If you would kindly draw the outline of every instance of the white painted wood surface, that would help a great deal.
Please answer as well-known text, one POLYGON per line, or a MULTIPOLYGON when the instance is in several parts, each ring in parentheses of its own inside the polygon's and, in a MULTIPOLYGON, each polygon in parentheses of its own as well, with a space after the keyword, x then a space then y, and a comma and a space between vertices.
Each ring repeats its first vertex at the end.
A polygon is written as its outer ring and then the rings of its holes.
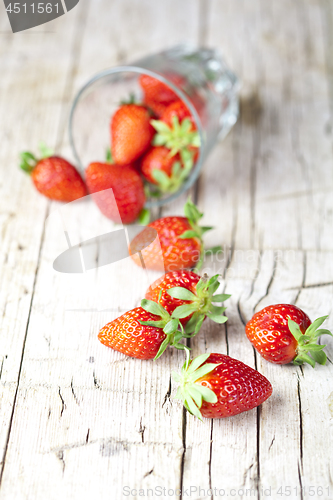
MULTIPOLYGON (((49 24, 12 36, 2 4, 0 8, 0 102, 1 138, 0 221, 1 225, 0 294, 0 499, 123 499, 126 487, 146 492, 148 488, 183 489, 183 498, 222 498, 222 493, 235 498, 284 498, 291 487, 290 499, 333 498, 332 435, 333 403, 332 360, 324 367, 273 366, 256 356, 244 333, 244 324, 254 311, 270 303, 291 302, 305 309, 312 318, 333 312, 333 189, 332 114, 333 108, 332 1, 282 0, 274 3, 238 0, 158 0, 107 0, 83 1, 70 13, 49 24), (17 154, 21 149, 35 148, 40 138, 70 158, 66 127, 70 103, 77 90, 94 72, 186 40, 219 47, 242 82, 240 120, 226 140, 217 146, 192 194, 205 214, 204 222, 217 228, 206 236, 208 245, 222 243, 225 247, 223 258, 205 262, 205 271, 222 273, 222 285, 232 296, 228 304, 226 325, 218 326, 206 321, 200 334, 192 342, 193 355, 208 351, 226 352, 263 372, 273 385, 274 394, 260 409, 219 421, 198 423, 173 398, 175 391, 169 372, 181 366, 184 354, 170 350, 157 362, 139 362, 102 347, 95 337, 100 326, 139 303, 150 280, 126 260, 73 279, 52 272, 52 259, 66 247, 56 223, 44 225, 47 216, 56 217, 60 205, 48 202, 34 191, 29 179, 17 170, 17 154)), ((87 203, 65 217, 66 223, 93 236, 108 227, 108 222, 95 215, 87 203)), ((164 214, 181 213, 184 196, 162 210, 164 214)), ((329 359, 333 360, 333 340, 325 337, 329 359)), ((333 328, 332 313, 326 325, 333 328)))

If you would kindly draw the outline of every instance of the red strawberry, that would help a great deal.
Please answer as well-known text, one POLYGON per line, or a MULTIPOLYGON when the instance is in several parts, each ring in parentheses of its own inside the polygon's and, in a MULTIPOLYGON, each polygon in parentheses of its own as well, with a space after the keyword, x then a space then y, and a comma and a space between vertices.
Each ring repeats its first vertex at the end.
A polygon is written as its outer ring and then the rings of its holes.
POLYGON ((86 181, 89 193, 99 193, 93 197, 103 214, 115 222, 120 223, 128 224, 137 219, 145 203, 145 195, 142 181, 140 176, 132 165, 120 166, 115 164, 101 163, 96 162, 90 164, 86 170, 86 181), (115 206, 112 196, 109 191, 104 191, 112 188, 114 196, 117 206, 115 206), (121 219, 119 221, 119 214, 121 219))
POLYGON ((54 200, 66 202, 70 202, 87 195, 87 189, 80 175, 73 165, 63 158, 56 156, 51 156, 51 152, 42 145, 41 150, 43 157, 39 159, 29 152, 25 152, 21 154, 21 168, 30 174, 33 182, 38 191, 45 196, 54 200))
MULTIPOLYGON (((139 79, 139 82, 144 92, 145 98, 147 100, 159 103, 168 104, 180 99, 179 98, 176 93, 168 86, 162 82, 158 79, 147 75, 142 74, 139 79)), ((176 75, 167 75, 165 76, 177 86, 180 87, 184 85, 184 81, 183 77, 176 75)))
POLYGON ((193 166, 193 153, 188 151, 183 151, 179 154, 171 155, 171 151, 167 148, 163 146, 154 146, 142 157, 141 164, 141 172, 147 181, 157 186, 162 193, 166 192, 170 193, 175 192, 179 189, 189 174, 193 166))
POLYGON ((135 104, 125 104, 118 109, 111 120, 111 131, 112 151, 115 162, 120 165, 125 165, 129 164, 141 156, 149 147, 154 135, 154 130, 150 123, 151 118, 149 112, 146 107, 135 104))
POLYGON ((169 344, 179 349, 184 349, 184 345, 178 342, 182 337, 182 333, 177 331, 179 323, 177 319, 172 319, 168 313, 157 303, 144 299, 141 303, 142 307, 138 307, 129 311, 106 325, 100 330, 98 337, 101 343, 113 349, 121 352, 129 356, 141 359, 151 359, 160 357, 169 344))
POLYGON ((322 350, 325 346, 316 344, 318 337, 322 334, 333 334, 325 329, 318 329, 328 316, 320 317, 312 323, 308 316, 300 309, 294 305, 282 304, 268 306, 256 313, 247 324, 245 329, 247 337, 258 352, 268 361, 278 364, 286 364, 293 361, 297 366, 306 362, 314 367, 316 362, 322 364, 326 364, 326 355, 322 350))
POLYGON ((202 237, 203 233, 212 227, 200 227, 198 224, 199 219, 203 216, 189 199, 184 208, 186 217, 165 217, 152 222, 132 240, 129 250, 133 260, 137 265, 141 266, 141 256, 144 260, 145 267, 149 269, 164 271, 173 271, 179 269, 190 268, 196 266, 197 269, 201 268, 203 256, 203 244, 202 237), (159 238, 154 240, 153 243, 146 245, 147 239, 151 239, 149 232, 149 228, 153 228, 157 231, 159 238), (141 255, 136 254, 143 248, 141 255))
POLYGON ((170 150, 163 146, 154 146, 148 150, 148 152, 142 157, 141 164, 141 171, 143 175, 147 181, 153 184, 158 184, 158 180, 154 176, 154 171, 156 170, 164 172, 166 176, 170 178, 172 174, 172 169, 175 163, 180 161, 179 155, 171 156, 170 154, 170 150))
POLYGON ((171 127, 173 124, 174 117, 178 118, 179 123, 182 123, 185 118, 189 119, 192 125, 191 130, 196 130, 197 128, 194 120, 189 110, 183 101, 179 100, 179 101, 173 103, 168 106, 163 114, 161 119, 171 127))
POLYGON ((240 361, 223 354, 214 353, 200 355, 192 361, 188 357, 182 369, 181 375, 173 372, 173 378, 180 384, 175 398, 183 400, 184 405, 189 412, 202 420, 202 417, 211 418, 226 418, 252 409, 263 403, 272 393, 272 387, 270 383, 262 374, 240 361))
POLYGON ((160 303, 167 311, 171 315, 176 318, 179 318, 182 324, 187 326, 185 329, 186 333, 198 332, 206 316, 210 317, 214 321, 221 324, 227 320, 227 317, 222 315, 226 308, 212 305, 217 302, 223 302, 231 296, 223 293, 214 295, 220 285, 217 274, 208 280, 207 274, 202 277, 191 271, 183 270, 179 271, 169 272, 154 282, 148 289, 145 298, 160 303))
POLYGON ((165 104, 161 102, 156 102, 146 97, 144 99, 144 104, 153 112, 156 117, 161 118, 164 113, 168 107, 169 105, 170 104, 165 104))

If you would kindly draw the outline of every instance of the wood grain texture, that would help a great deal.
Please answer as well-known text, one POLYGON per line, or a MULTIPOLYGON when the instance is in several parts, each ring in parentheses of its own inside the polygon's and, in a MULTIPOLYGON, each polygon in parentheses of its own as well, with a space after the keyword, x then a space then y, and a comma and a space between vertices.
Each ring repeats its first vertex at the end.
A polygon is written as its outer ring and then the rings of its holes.
MULTIPOLYGON (((333 278, 332 135, 333 88, 332 41, 332 2, 283 0, 277 3, 216 0, 107 1, 80 2, 69 14, 42 27, 13 36, 1 32, 0 59, 3 76, 0 81, 1 184, 0 189, 1 256, 0 267, 0 415, 1 499, 35 499, 124 498, 124 486, 138 491, 129 498, 140 498, 139 488, 183 489, 182 498, 221 498, 218 489, 235 498, 266 498, 263 490, 271 488, 271 498, 280 498, 278 488, 292 487, 291 498, 312 499, 310 487, 323 487, 323 495, 316 489, 316 496, 327 500, 333 495, 331 450, 333 446, 332 338, 324 338, 330 360, 325 367, 274 366, 256 355, 244 334, 244 325, 255 311, 271 303, 291 302, 302 308, 313 318, 330 313, 326 326, 332 329, 333 278), (241 116, 235 128, 215 149, 191 195, 205 214, 203 222, 216 228, 206 236, 207 246, 222 244, 225 252, 205 261, 203 271, 221 274, 221 288, 233 296, 226 302, 228 323, 218 326, 206 320, 200 333, 191 343, 193 356, 205 352, 224 352, 263 372, 273 385, 273 395, 262 407, 226 420, 198 423, 174 398, 176 388, 169 375, 183 364, 183 353, 170 350, 157 362, 139 362, 101 346, 95 337, 100 327, 126 310, 138 305, 148 285, 158 274, 145 274, 128 259, 75 277, 53 272, 52 260, 68 247, 63 228, 68 230, 72 243, 109 231, 112 227, 89 202, 63 208, 36 195, 28 178, 16 170, 17 151, 35 146, 41 138, 71 158, 66 127, 70 104, 77 90, 95 73, 107 67, 134 59, 184 40, 220 48, 228 63, 241 79, 241 116)), ((182 214, 185 195, 153 215, 182 214)), ((0 30, 8 31, 8 22, 1 11, 0 30)))
MULTIPOLYGON (((8 44, 2 44, 1 65, 5 76, 1 80, 1 134, 2 138, 1 159, 1 260, 0 264, 1 286, 1 330, 0 345, 1 373, 0 416, 2 423, 0 443, 1 471, 3 464, 2 458, 6 452, 21 371, 25 344, 43 237, 43 228, 48 209, 48 202, 34 191, 28 176, 19 171, 18 152, 30 148, 36 148, 39 141, 44 139, 52 148, 56 144, 64 90, 69 69, 71 55, 67 44, 71 40, 75 26, 68 18, 59 23, 59 45, 55 45, 53 38, 45 27, 17 35, 0 35, 4 39, 8 38, 8 44), (32 124, 39 124, 36 130, 32 124)), ((6 27, 5 21, 4 12, 2 12, 1 25, 6 27)))

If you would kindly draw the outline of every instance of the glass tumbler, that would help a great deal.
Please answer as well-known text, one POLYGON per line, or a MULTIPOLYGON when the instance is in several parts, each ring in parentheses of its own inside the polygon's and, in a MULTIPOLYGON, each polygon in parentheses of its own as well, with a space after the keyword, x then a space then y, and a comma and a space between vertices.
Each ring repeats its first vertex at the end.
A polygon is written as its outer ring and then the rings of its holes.
POLYGON ((82 173, 91 161, 104 161, 106 149, 110 146, 110 119, 122 101, 128 100, 129 96, 134 94, 136 102, 141 102, 143 93, 139 83, 140 75, 144 74, 155 78, 168 85, 188 107, 196 124, 200 137, 199 155, 188 177, 177 192, 165 195, 161 198, 147 198, 146 208, 163 205, 173 200, 192 186, 199 174, 205 160, 217 141, 225 136, 236 122, 239 111, 238 88, 238 79, 225 64, 218 50, 214 49, 198 48, 187 45, 181 45, 146 57, 127 65, 110 68, 96 75, 82 87, 76 96, 72 105, 69 124, 69 133, 71 146, 78 165, 82 173))

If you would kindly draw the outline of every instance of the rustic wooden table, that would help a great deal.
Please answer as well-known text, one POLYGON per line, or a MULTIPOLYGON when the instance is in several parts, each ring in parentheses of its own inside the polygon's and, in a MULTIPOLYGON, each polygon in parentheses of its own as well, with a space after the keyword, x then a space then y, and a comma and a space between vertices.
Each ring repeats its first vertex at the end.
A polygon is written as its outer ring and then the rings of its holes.
MULTIPOLYGON (((83 0, 71 12, 53 22, 13 36, 2 3, 0 7, 0 109, 1 159, 0 212, 1 236, 0 283, 0 499, 111 499, 151 497, 175 498, 181 488, 183 499, 232 498, 333 498, 333 404, 332 361, 318 368, 271 365, 255 354, 244 333, 244 324, 261 306, 286 301, 305 309, 312 318, 332 312, 333 286, 333 56, 333 4, 331 0, 282 0, 275 2, 232 0, 83 0), (221 272, 223 288, 233 296, 228 303, 228 324, 219 326, 208 321, 191 346, 194 355, 207 351, 228 353, 262 372, 275 388, 272 397, 258 409, 222 421, 195 421, 173 397, 175 390, 169 374, 183 363, 183 353, 170 350, 157 362, 140 362, 105 348, 96 339, 97 330, 120 313, 140 303, 148 282, 127 260, 73 279, 52 271, 52 259, 64 246, 54 225, 45 225, 46 219, 60 208, 36 193, 29 179, 17 169, 18 151, 35 148, 40 139, 71 158, 67 132, 70 104, 79 87, 97 71, 185 41, 219 48, 242 82, 240 119, 228 137, 216 147, 191 195, 205 213, 204 222, 217 228, 207 236, 208 245, 221 244, 226 248, 222 259, 205 262, 205 270, 221 272)), ((89 233, 100 233, 106 224, 85 206, 80 213, 65 215, 74 226, 83 213, 89 233)), ((185 196, 163 209, 162 214, 181 214, 185 196)), ((333 338, 325 338, 329 359, 333 357, 333 338)), ((329 316, 327 327, 333 329, 333 315, 329 316)))

